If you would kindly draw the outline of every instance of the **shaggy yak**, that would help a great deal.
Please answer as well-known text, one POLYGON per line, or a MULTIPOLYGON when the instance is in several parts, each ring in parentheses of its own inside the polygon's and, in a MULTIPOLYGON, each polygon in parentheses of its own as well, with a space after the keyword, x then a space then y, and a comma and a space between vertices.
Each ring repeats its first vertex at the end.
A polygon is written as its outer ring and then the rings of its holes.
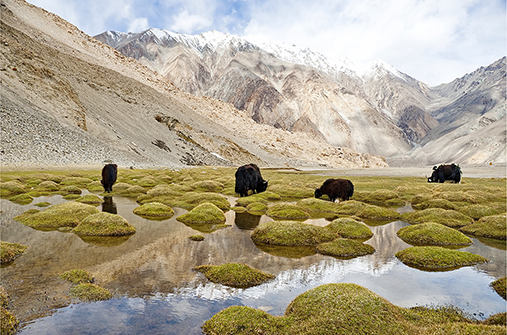
POLYGON ((116 182, 117 176, 117 165, 115 164, 108 164, 103 167, 102 172, 102 177, 101 184, 103 185, 105 192, 111 192, 113 184, 116 182))
POLYGON ((236 181, 235 188, 235 192, 239 194, 242 197, 248 195, 248 191, 251 190, 255 193, 263 192, 267 189, 268 185, 268 181, 263 180, 259 169, 256 164, 248 164, 238 168, 235 174, 236 181))
POLYGON ((442 164, 439 166, 434 166, 432 175, 428 178, 428 182, 436 182, 443 183, 447 180, 453 181, 455 183, 460 183, 462 173, 459 165, 452 164, 447 164, 449 165, 442 164))
POLYGON ((350 180, 340 179, 327 179, 321 187, 315 190, 315 197, 320 198, 324 194, 328 195, 328 196, 333 203, 338 198, 344 201, 349 199, 353 194, 354 190, 354 186, 350 180))

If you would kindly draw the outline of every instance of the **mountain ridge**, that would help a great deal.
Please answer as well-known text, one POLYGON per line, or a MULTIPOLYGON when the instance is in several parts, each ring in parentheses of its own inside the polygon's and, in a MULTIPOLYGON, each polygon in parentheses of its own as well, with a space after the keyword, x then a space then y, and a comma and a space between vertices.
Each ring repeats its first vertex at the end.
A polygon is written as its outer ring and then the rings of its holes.
MULTIPOLYGON (((161 74, 184 91, 200 96, 209 96, 233 104, 236 108, 247 111, 253 120, 286 130, 306 133, 326 141, 333 146, 346 146, 362 152, 367 152, 388 157, 410 156, 414 150, 462 126, 448 121, 442 115, 456 114, 458 119, 466 119, 466 113, 456 107, 468 92, 451 96, 450 88, 459 78, 452 83, 431 87, 395 69, 385 62, 379 60, 361 67, 346 59, 341 59, 333 64, 325 56, 307 49, 284 46, 264 41, 257 44, 247 38, 213 31, 196 35, 184 35, 157 29, 150 29, 141 33, 121 35, 130 37, 115 44, 118 50, 128 57, 133 57, 161 74), (140 42, 148 34, 155 38, 149 42, 140 42), (210 43, 205 39, 212 35, 210 43)), ((505 57, 502 65, 498 66, 495 73, 483 71, 483 76, 491 76, 490 80, 499 87, 485 113, 497 106, 502 106, 495 115, 505 115, 505 94, 501 95, 501 87, 505 87, 505 57)), ((433 164, 430 152, 424 157, 416 158, 433 164)), ((95 37, 108 44, 104 33, 95 37)), ((490 86, 485 88, 485 96, 494 93, 490 86)), ((466 102, 467 108, 474 108, 472 103, 466 102)), ((493 140, 501 144, 503 138, 493 140)), ((499 160, 505 162, 504 154, 499 160)))
POLYGON ((2 166, 31 167, 76 164, 98 165, 112 161, 123 167, 153 167, 180 168, 192 165, 217 165, 234 166, 253 162, 261 166, 312 167, 387 167, 384 157, 361 153, 348 148, 338 148, 313 138, 256 123, 243 112, 226 103, 207 97, 198 97, 182 91, 158 73, 91 37, 57 16, 22 0, 3 0, 0 8, 2 16, 0 34, 2 45, 0 61, 0 83, 2 91, 0 109, 2 116, 0 139, 0 154, 2 166))

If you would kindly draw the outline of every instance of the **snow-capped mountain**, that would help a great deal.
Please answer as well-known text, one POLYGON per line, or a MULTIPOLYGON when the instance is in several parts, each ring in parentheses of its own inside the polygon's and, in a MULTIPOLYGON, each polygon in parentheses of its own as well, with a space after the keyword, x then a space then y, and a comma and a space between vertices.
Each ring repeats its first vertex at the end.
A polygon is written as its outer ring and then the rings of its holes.
MULTIPOLYGON (((126 56, 134 58, 167 78, 178 87, 195 95, 212 97, 232 104, 240 110, 246 110, 254 121, 295 132, 304 132, 338 147, 350 147, 358 151, 382 155, 387 157, 403 155, 426 141, 434 140, 452 130, 438 121, 447 119, 438 112, 458 101, 463 96, 444 87, 432 88, 380 60, 365 64, 357 64, 345 58, 332 59, 312 50, 273 42, 256 36, 243 37, 212 31, 196 35, 187 35, 153 28, 140 33, 130 33, 106 32, 94 37, 117 49, 126 56), (433 129, 439 129, 438 135, 433 129)), ((494 96, 495 103, 505 104, 505 96, 494 96)), ((443 114, 460 113, 456 106, 443 114)), ((498 78, 486 73, 494 82, 498 82, 498 78)), ((431 162, 430 153, 427 158, 431 162)))

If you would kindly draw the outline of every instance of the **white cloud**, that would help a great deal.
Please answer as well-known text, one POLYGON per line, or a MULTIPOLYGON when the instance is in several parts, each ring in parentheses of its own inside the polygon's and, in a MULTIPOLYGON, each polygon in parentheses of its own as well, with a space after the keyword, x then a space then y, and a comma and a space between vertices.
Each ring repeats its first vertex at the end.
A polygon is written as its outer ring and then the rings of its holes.
POLYGON ((341 55, 359 63, 381 59, 416 78, 432 85, 451 80, 482 65, 486 65, 505 55, 505 7, 500 0, 483 1, 477 0, 391 0, 387 1, 371 0, 361 1, 343 0, 339 1, 317 2, 313 4, 302 1, 287 1, 267 2, 252 9, 252 19, 245 29, 245 33, 253 35, 258 34, 269 35, 272 39, 318 50, 328 55, 341 55))
POLYGON ((141 32, 146 30, 150 28, 147 18, 137 18, 130 22, 130 23, 128 27, 128 32, 132 32, 136 33, 137 32, 141 32))
POLYGON ((272 40, 314 49, 330 56, 344 56, 357 63, 364 63, 380 58, 402 71, 430 85, 435 85, 452 80, 500 58, 506 54, 506 0, 324 0, 311 2, 304 0, 251 0, 245 1, 223 0, 148 0, 141 3, 131 0, 28 0, 33 3, 59 15, 90 35, 95 35, 107 30, 140 31, 153 27, 191 34, 215 29, 220 31, 243 35, 263 35, 272 40))
POLYGON ((180 33, 185 33, 190 34, 197 30, 203 29, 205 27, 209 26, 212 22, 210 18, 205 17, 198 15, 194 15, 190 14, 187 10, 184 10, 177 15, 177 16, 172 18, 173 22, 168 29, 180 33))

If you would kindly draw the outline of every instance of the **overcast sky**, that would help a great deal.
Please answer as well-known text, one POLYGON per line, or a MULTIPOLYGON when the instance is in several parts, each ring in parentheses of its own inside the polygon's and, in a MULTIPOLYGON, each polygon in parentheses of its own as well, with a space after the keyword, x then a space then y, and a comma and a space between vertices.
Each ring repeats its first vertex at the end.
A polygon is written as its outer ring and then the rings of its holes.
POLYGON ((272 40, 318 51, 329 57, 346 57, 354 63, 360 64, 380 59, 392 65, 399 70, 431 86, 446 83, 489 64, 506 55, 506 0, 307 0, 142 0, 27 0, 31 3, 58 15, 91 36, 110 30, 125 32, 140 32, 152 27, 188 34, 197 34, 211 30, 240 35, 262 35, 272 40))

